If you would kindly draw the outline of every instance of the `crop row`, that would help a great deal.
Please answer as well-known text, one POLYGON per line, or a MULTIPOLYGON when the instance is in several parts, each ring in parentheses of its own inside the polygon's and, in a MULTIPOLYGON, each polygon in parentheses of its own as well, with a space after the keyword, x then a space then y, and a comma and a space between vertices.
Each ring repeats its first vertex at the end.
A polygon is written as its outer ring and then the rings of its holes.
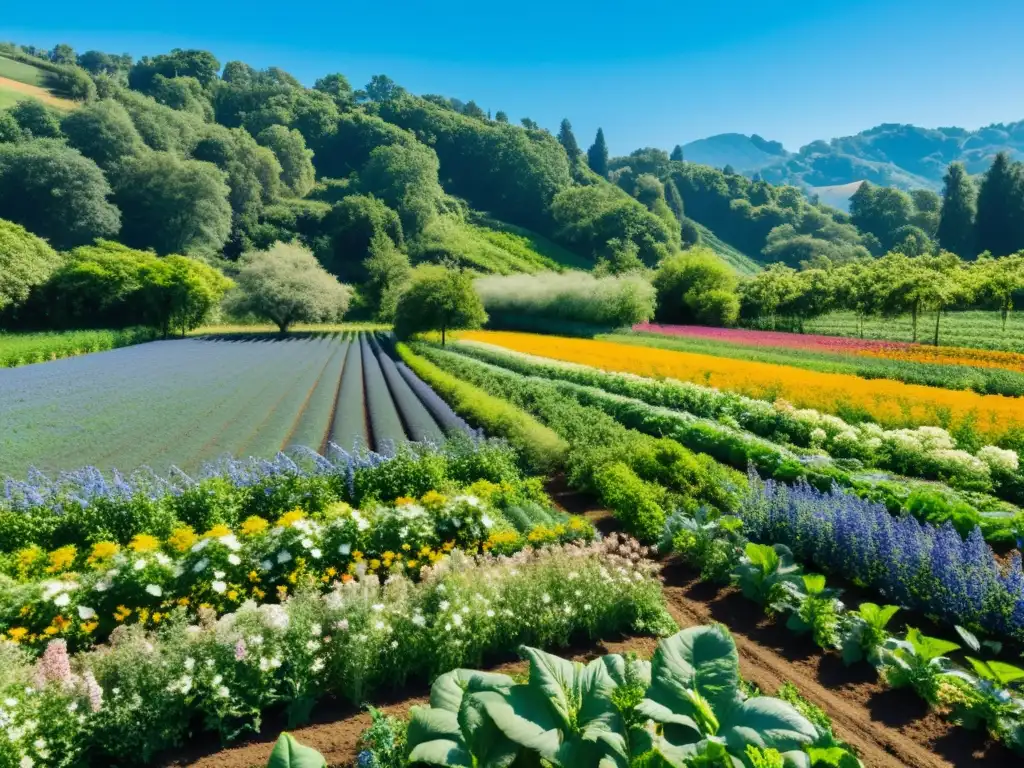
POLYGON ((413 389, 411 373, 400 374, 372 337, 330 334, 281 339, 241 336, 165 341, 0 372, 0 473, 23 476, 32 466, 47 471, 71 470, 85 463, 128 470, 145 464, 163 470, 173 465, 192 473, 222 454, 270 456, 293 445, 304 445, 322 453, 330 442, 349 449, 357 443, 383 452, 406 440, 439 440, 443 435, 438 418, 450 428, 459 422, 432 400, 433 412, 423 405, 423 385, 413 389))

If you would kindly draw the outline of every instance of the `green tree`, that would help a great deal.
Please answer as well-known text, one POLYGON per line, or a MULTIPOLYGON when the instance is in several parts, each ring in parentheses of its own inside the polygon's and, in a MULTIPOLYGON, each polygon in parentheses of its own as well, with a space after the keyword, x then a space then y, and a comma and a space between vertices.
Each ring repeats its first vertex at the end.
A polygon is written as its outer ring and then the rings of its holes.
POLYGON ((955 162, 950 165, 944 178, 944 187, 937 236, 939 245, 942 249, 956 254, 963 258, 971 258, 976 254, 974 244, 976 205, 976 189, 963 164, 959 162, 955 162))
POLYGON ((996 155, 979 188, 975 224, 975 240, 974 245, 978 252, 987 251, 995 256, 1006 256, 1024 248, 1024 228, 1022 218, 1024 211, 1024 184, 1019 164, 1013 163, 1007 152, 1001 152, 996 155))
POLYGON ((783 264, 772 264, 765 270, 745 281, 740 287, 742 314, 755 318, 769 318, 771 328, 775 329, 780 308, 785 308, 802 290, 795 270, 783 264))
POLYGON ((375 319, 381 322, 393 322, 395 315, 399 296, 410 276, 411 268, 408 256, 396 247, 393 240, 382 232, 377 232, 369 244, 369 254, 362 264, 366 274, 365 295, 368 303, 373 310, 375 319))
POLYGON ((863 339, 865 319, 881 312, 881 290, 877 283, 882 278, 881 269, 869 259, 859 259, 843 264, 836 269, 834 275, 834 299, 837 307, 854 312, 857 319, 858 335, 863 339))
POLYGON ((57 249, 67 249, 99 238, 113 236, 119 231, 121 222, 119 209, 108 201, 111 189, 99 167, 76 150, 51 138, 10 144, 0 144, 0 217, 20 224, 33 233, 46 239, 57 249))
POLYGON ((522 117, 520 123, 521 121, 522 126, 528 130, 540 130, 539 124, 527 117, 522 117))
POLYGON ((72 46, 66 43, 61 43, 54 47, 49 56, 50 60, 57 64, 66 65, 75 65, 77 61, 76 55, 72 46))
POLYGON ((560 128, 557 139, 564 149, 570 160, 570 163, 574 163, 580 152, 579 148, 572 130, 571 124, 567 118, 561 121, 560 128))
POLYGON ((683 200, 675 183, 670 176, 664 184, 665 198, 667 204, 678 222, 682 224, 685 219, 685 212, 683 200))
POLYGON ((213 254, 221 249, 231 232, 232 212, 229 200, 230 191, 223 172, 211 164, 182 158, 166 152, 147 152, 120 165, 116 171, 114 200, 124 215, 120 239, 130 247, 146 249, 151 248, 160 254, 213 254))
POLYGON ((32 138, 59 138, 61 134, 60 120, 57 113, 35 98, 29 98, 18 102, 12 107, 8 111, 18 124, 23 134, 32 138))
POLYGON ((23 138, 23 132, 14 117, 10 112, 5 110, 0 112, 0 144, 5 143, 13 143, 23 138))
POLYGON ((884 187, 876 187, 865 181, 850 199, 851 221, 856 227, 877 237, 884 251, 889 251, 901 242, 899 231, 910 224, 913 212, 913 200, 908 194, 894 188, 884 187))
POLYGON ((802 269, 796 273, 796 288, 779 307, 780 314, 797 319, 799 330, 803 334, 805 321, 822 315, 834 308, 835 302, 835 286, 833 274, 829 270, 818 268, 802 269))
POLYGON ((507 125, 510 122, 507 113, 499 109, 495 114, 494 118, 496 122, 507 125))
POLYGON ((156 326, 166 339, 172 329, 177 329, 184 338, 187 331, 199 327, 207 321, 214 309, 218 307, 228 290, 234 286, 233 282, 216 269, 198 260, 178 255, 172 255, 149 263, 143 278, 143 289, 156 326))
POLYGON ((221 67, 219 62, 210 52, 194 49, 181 49, 175 48, 170 53, 149 57, 144 57, 133 66, 129 73, 129 85, 133 90, 149 92, 157 75, 161 75, 166 78, 183 77, 193 77, 205 88, 210 86, 216 79, 221 67))
POLYGON ((916 189, 910 191, 914 210, 910 223, 924 231, 929 238, 936 238, 942 204, 942 198, 932 190, 926 189, 916 189))
POLYGON ((366 86, 362 94, 368 100, 379 103, 388 102, 399 98, 405 93, 404 89, 396 83, 390 78, 385 75, 373 75, 370 82, 366 86))
POLYGON ((599 127, 596 134, 595 141, 588 150, 587 154, 589 167, 597 174, 603 178, 607 178, 608 172, 608 150, 603 131, 603 129, 599 127))
POLYGON ((201 83, 195 77, 168 77, 158 74, 153 79, 149 92, 156 101, 177 110, 191 113, 203 120, 208 122, 214 120, 214 110, 208 95, 201 83))
POLYGON ((404 230, 410 238, 424 229, 435 216, 444 193, 438 180, 439 162, 436 153, 428 147, 418 144, 410 146, 393 144, 375 148, 359 175, 361 189, 365 193, 374 195, 399 213, 404 230))
POLYGON ((996 307, 1000 313, 1003 333, 1005 334, 1009 314, 1014 308, 1014 297, 1024 293, 1024 253, 1017 254, 996 259, 985 255, 977 261, 972 270, 978 270, 976 286, 979 297, 985 302, 996 307))
POLYGON ((344 282, 363 282, 367 279, 363 266, 370 253, 370 245, 379 234, 387 237, 400 249, 404 241, 404 232, 399 215, 382 201, 374 197, 365 195, 348 195, 335 205, 324 221, 324 231, 329 239, 329 248, 320 255, 326 268, 344 282))
POLYGON ((678 162, 682 162, 684 159, 684 153, 682 145, 676 144, 673 149, 670 156, 670 160, 678 162))
POLYGON ((0 219, 0 312, 11 307, 16 308, 27 300, 33 289, 45 283, 61 263, 60 257, 45 241, 33 235, 20 225, 0 219))
POLYGON ((145 146, 128 113, 120 103, 112 100, 101 100, 81 107, 69 113, 63 120, 62 129, 70 145, 105 169, 110 169, 114 164, 139 154, 145 146))
POLYGON ((620 275, 645 272, 646 268, 643 262, 639 257, 639 249, 637 245, 628 239, 613 238, 608 240, 598 258, 593 271, 596 276, 620 275))
POLYGON ((333 73, 318 79, 314 85, 314 89, 325 93, 331 97, 340 110, 348 108, 354 103, 354 94, 350 83, 346 76, 339 73, 333 73))
POLYGON ((304 138, 299 131, 279 125, 272 125, 261 132, 257 138, 258 143, 272 150, 277 158, 282 168, 281 179, 287 188, 297 197, 304 197, 312 190, 315 183, 315 170, 312 162, 313 152, 307 149, 304 138))
POLYGON ((309 250, 297 244, 276 243, 269 250, 248 252, 242 256, 236 280, 238 291, 229 301, 229 308, 238 313, 248 313, 271 320, 284 335, 292 324, 299 322, 323 322, 340 320, 349 305, 350 291, 323 268, 309 250))
POLYGON ((394 324, 395 333, 400 338, 407 338, 414 333, 440 330, 444 346, 447 330, 480 328, 488 319, 480 298, 474 289, 471 275, 465 271, 441 265, 421 265, 414 270, 408 283, 398 298, 394 324))
POLYGON ((657 292, 657 320, 668 323, 698 323, 712 325, 730 325, 735 323, 739 310, 739 301, 737 293, 738 280, 734 271, 727 265, 710 248, 694 248, 674 255, 662 261, 654 275, 652 282, 657 292))

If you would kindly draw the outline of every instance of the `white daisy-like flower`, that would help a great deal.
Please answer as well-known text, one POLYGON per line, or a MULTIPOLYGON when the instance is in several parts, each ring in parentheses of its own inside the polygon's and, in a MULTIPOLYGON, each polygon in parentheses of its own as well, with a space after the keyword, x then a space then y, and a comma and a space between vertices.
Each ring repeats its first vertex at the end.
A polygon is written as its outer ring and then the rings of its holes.
POLYGON ((34 768, 35 762, 30 756, 26 755, 21 758, 19 764, 19 768, 34 768))
POLYGON ((545 604, 549 604, 551 602, 551 598, 549 594, 545 593, 544 593, 541 598, 543 603, 545 604))
POLYGON ((217 686, 221 684, 223 680, 223 676, 217 673, 212 680, 212 685, 217 686))
POLYGON ((452 623, 457 627, 462 626, 463 622, 462 616, 458 613, 454 613, 452 616, 452 623))
POLYGON ((241 558, 237 554, 231 553, 227 558, 229 563, 236 566, 241 564, 241 558))
POLYGON ((219 594, 225 592, 227 588, 227 584, 223 581, 219 580, 215 580, 210 584, 212 589, 219 594))
POLYGON ((442 611, 447 611, 450 606, 450 602, 447 600, 442 600, 439 605, 439 609, 442 611))
POLYGON ((424 627, 426 624, 426 619, 422 613, 416 613, 411 620, 414 625, 418 627, 424 627))
POLYGON ((324 669, 325 664, 323 660, 319 658, 316 658, 311 666, 311 670, 315 673, 318 673, 324 669))
POLYGON ((265 571, 270 571, 273 567, 273 563, 269 560, 263 560, 260 564, 261 569, 265 571))
POLYGON ((140 558, 134 562, 134 570, 139 571, 143 570, 146 566, 147 562, 144 558, 140 558))
POLYGON ((320 648, 320 644, 318 641, 310 639, 312 640, 307 641, 306 645, 306 649, 310 651, 315 651, 320 648))
POLYGON ((234 533, 219 537, 219 542, 228 548, 232 551, 237 551, 242 546, 234 533))
POLYGON ((322 556, 322 551, 318 548, 313 547, 310 551, 310 556, 314 559, 320 559, 322 556))
POLYGON ((313 547, 313 543, 312 539, 308 538, 303 538, 300 543, 306 549, 310 549, 313 547))
POLYGON ((213 575, 215 579, 223 579, 226 575, 224 571, 222 570, 216 570, 213 575))
POLYGON ((339 553, 343 556, 348 556, 351 552, 351 544, 346 542, 339 545, 338 549, 339 553))
POLYGON ((64 592, 57 595, 53 600, 54 605, 59 607, 63 607, 67 606, 70 602, 70 594, 64 592))
POLYGON ((155 558, 160 565, 165 567, 171 564, 171 558, 163 552, 159 552, 155 554, 155 558))
POLYGON ((195 660, 191 657, 187 657, 183 662, 183 666, 188 670, 192 670, 195 664, 195 660))
POLYGON ((77 609, 79 617, 83 620, 88 620, 92 619, 96 617, 96 612, 93 608, 83 605, 79 605, 77 609))
POLYGON ((489 608, 486 612, 486 616, 489 618, 493 618, 495 615, 495 611, 489 608))
POLYGON ((322 627, 319 623, 315 623, 311 625, 310 632, 313 636, 320 636, 322 633, 322 627))
POLYGON ((153 596, 158 597, 162 596, 162 589, 159 585, 153 584, 149 584, 145 587, 145 591, 149 594, 153 596))
POLYGON ((193 567, 193 571, 198 573, 206 569, 209 564, 209 560, 205 558, 201 558, 193 567))
POLYGON ((288 550, 281 550, 277 556, 277 562, 280 564, 284 564, 292 560, 292 556, 288 550))
POLYGON ((223 698, 228 698, 230 694, 229 689, 225 686, 221 686, 217 692, 218 697, 223 698))

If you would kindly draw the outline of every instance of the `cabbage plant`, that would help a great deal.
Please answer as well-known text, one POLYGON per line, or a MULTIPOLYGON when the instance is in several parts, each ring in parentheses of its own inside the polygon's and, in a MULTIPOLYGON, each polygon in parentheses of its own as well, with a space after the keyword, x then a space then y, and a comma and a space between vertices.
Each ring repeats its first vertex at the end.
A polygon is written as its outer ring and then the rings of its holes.
POLYGON ((773 604, 783 596, 784 584, 798 582, 800 575, 801 567, 794 562, 791 550, 783 544, 767 545, 752 543, 746 545, 743 556, 733 571, 733 579, 739 586, 744 596, 764 606, 773 604))
POLYGON ((612 654, 581 665, 529 647, 522 650, 531 664, 527 682, 515 683, 505 676, 458 670, 438 678, 432 690, 429 707, 412 708, 407 739, 408 763, 471 768, 517 768, 542 764, 561 768, 638 768, 642 766, 752 768, 752 757, 778 751, 787 767, 810 768, 811 762, 806 750, 815 743, 819 735, 813 724, 786 701, 762 696, 747 698, 741 689, 737 652, 732 637, 723 626, 692 627, 660 642, 651 663, 612 654))

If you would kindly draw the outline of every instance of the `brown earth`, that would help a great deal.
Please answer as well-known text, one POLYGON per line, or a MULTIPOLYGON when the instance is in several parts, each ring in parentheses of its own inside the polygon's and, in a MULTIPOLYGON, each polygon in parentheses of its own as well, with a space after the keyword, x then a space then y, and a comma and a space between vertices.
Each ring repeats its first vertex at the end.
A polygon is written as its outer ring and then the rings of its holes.
MULTIPOLYGON (((741 674, 767 694, 775 694, 784 682, 792 682, 804 697, 821 708, 832 718, 835 734, 857 751, 867 768, 959 768, 963 766, 1020 766, 1021 760, 983 734, 954 725, 929 710, 912 691, 893 691, 878 681, 872 668, 865 664, 847 668, 835 654, 825 654, 808 639, 799 637, 763 616, 758 607, 731 588, 702 583, 692 571, 669 559, 663 572, 668 609, 681 627, 720 622, 730 629, 738 647, 741 674)), ((321 751, 330 766, 350 766, 357 759, 359 734, 371 723, 368 714, 337 706, 319 709, 315 723, 293 731, 296 739, 321 751)), ((202 740, 161 765, 167 768, 182 766, 201 768, 263 768, 282 724, 269 722, 260 737, 236 747, 218 751, 214 743, 202 740)), ((598 509, 588 498, 572 491, 561 478, 550 482, 548 490, 555 502, 571 513, 586 515, 601 531, 613 530, 615 521, 606 510, 598 509)), ((651 638, 628 638, 577 649, 566 655, 582 662, 606 653, 633 651, 648 657, 658 642, 651 638)), ((385 713, 399 715, 427 699, 428 687, 421 686, 375 702, 385 713)), ((513 661, 492 668, 510 674, 525 672, 525 664, 513 661)))

